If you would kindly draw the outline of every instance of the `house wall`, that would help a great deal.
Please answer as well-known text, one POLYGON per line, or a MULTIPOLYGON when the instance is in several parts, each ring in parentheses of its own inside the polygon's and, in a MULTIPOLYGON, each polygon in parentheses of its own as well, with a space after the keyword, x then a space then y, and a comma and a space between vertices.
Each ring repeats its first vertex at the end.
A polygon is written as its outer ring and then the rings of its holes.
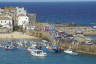
POLYGON ((21 14, 26 15, 27 12, 26 11, 23 6, 22 8, 16 7, 16 14, 17 16, 21 14))
POLYGON ((4 27, 10 28, 10 25, 12 25, 12 20, 0 20, 0 24, 4 27))
POLYGON ((25 24, 29 22, 29 18, 26 16, 22 16, 18 17, 18 26, 21 25, 25 24))

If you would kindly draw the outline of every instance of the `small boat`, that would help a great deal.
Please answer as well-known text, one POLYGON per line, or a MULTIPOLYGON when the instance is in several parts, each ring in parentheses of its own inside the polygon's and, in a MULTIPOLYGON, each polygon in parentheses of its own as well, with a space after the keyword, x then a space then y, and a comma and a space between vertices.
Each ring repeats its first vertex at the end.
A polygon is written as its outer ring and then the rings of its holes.
POLYGON ((63 51, 60 47, 57 47, 60 45, 54 45, 46 47, 46 51, 49 52, 54 52, 59 53, 63 51))
POLYGON ((31 51, 32 50, 36 49, 34 50, 38 49, 42 49, 40 48, 42 47, 36 44, 32 44, 30 47, 29 46, 27 50, 29 54, 31 51))
POLYGON ((27 43, 25 46, 24 44, 24 47, 28 47, 27 43))
POLYGON ((46 51, 48 52, 52 52, 52 53, 56 51, 54 50, 50 47, 46 47, 46 51))
POLYGON ((7 47, 6 45, 4 49, 7 50, 17 50, 19 48, 9 46, 8 44, 7 47))
POLYGON ((31 50, 31 54, 34 56, 47 56, 47 54, 42 51, 44 50, 35 49, 37 50, 31 50))
POLYGON ((36 49, 32 47, 28 47, 27 52, 30 53, 32 52, 30 51, 36 49))
POLYGON ((65 50, 64 53, 70 55, 78 55, 78 53, 74 52, 71 50, 65 50))

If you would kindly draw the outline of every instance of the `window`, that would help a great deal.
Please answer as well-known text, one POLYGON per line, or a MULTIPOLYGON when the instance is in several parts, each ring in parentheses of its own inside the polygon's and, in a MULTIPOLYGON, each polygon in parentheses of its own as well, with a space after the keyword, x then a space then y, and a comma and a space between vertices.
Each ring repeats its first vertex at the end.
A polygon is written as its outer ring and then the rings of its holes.
POLYGON ((11 24, 11 21, 8 22, 11 24))
POLYGON ((27 18, 26 17, 26 19, 27 19, 27 18))
POLYGON ((2 21, 1 22, 2 24, 2 21))
POLYGON ((18 11, 21 12, 21 10, 18 11))
POLYGON ((6 24, 6 21, 5 22, 6 24))
POLYGON ((23 21, 22 22, 23 24, 23 21))

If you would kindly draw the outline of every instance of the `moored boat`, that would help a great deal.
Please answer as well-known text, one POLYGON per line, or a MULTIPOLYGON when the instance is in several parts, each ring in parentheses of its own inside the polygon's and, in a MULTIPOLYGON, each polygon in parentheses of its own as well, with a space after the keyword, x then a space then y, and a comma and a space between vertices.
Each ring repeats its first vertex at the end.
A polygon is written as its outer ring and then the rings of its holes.
POLYGON ((8 46, 10 45, 8 45, 3 48, 6 50, 17 50, 19 48, 8 46))
POLYGON ((49 52, 54 52, 59 53, 63 51, 62 48, 58 47, 60 45, 54 45, 46 47, 46 51, 49 52))
POLYGON ((46 56, 48 55, 44 52, 42 51, 44 50, 35 49, 37 50, 31 50, 31 54, 34 56, 46 56))
POLYGON ((28 47, 27 52, 30 53, 32 52, 30 51, 35 49, 36 48, 28 47))
POLYGON ((64 53, 70 55, 78 55, 78 53, 74 52, 71 50, 65 50, 64 53))

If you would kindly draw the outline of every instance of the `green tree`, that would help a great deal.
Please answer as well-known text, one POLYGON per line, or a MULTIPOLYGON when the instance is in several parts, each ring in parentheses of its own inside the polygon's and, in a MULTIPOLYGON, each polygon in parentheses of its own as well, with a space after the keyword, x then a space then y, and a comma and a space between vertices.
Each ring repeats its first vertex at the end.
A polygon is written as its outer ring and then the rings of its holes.
POLYGON ((18 31, 22 28, 20 26, 13 26, 13 31, 18 31))
POLYGON ((2 25, 0 23, 0 27, 2 27, 2 25))

